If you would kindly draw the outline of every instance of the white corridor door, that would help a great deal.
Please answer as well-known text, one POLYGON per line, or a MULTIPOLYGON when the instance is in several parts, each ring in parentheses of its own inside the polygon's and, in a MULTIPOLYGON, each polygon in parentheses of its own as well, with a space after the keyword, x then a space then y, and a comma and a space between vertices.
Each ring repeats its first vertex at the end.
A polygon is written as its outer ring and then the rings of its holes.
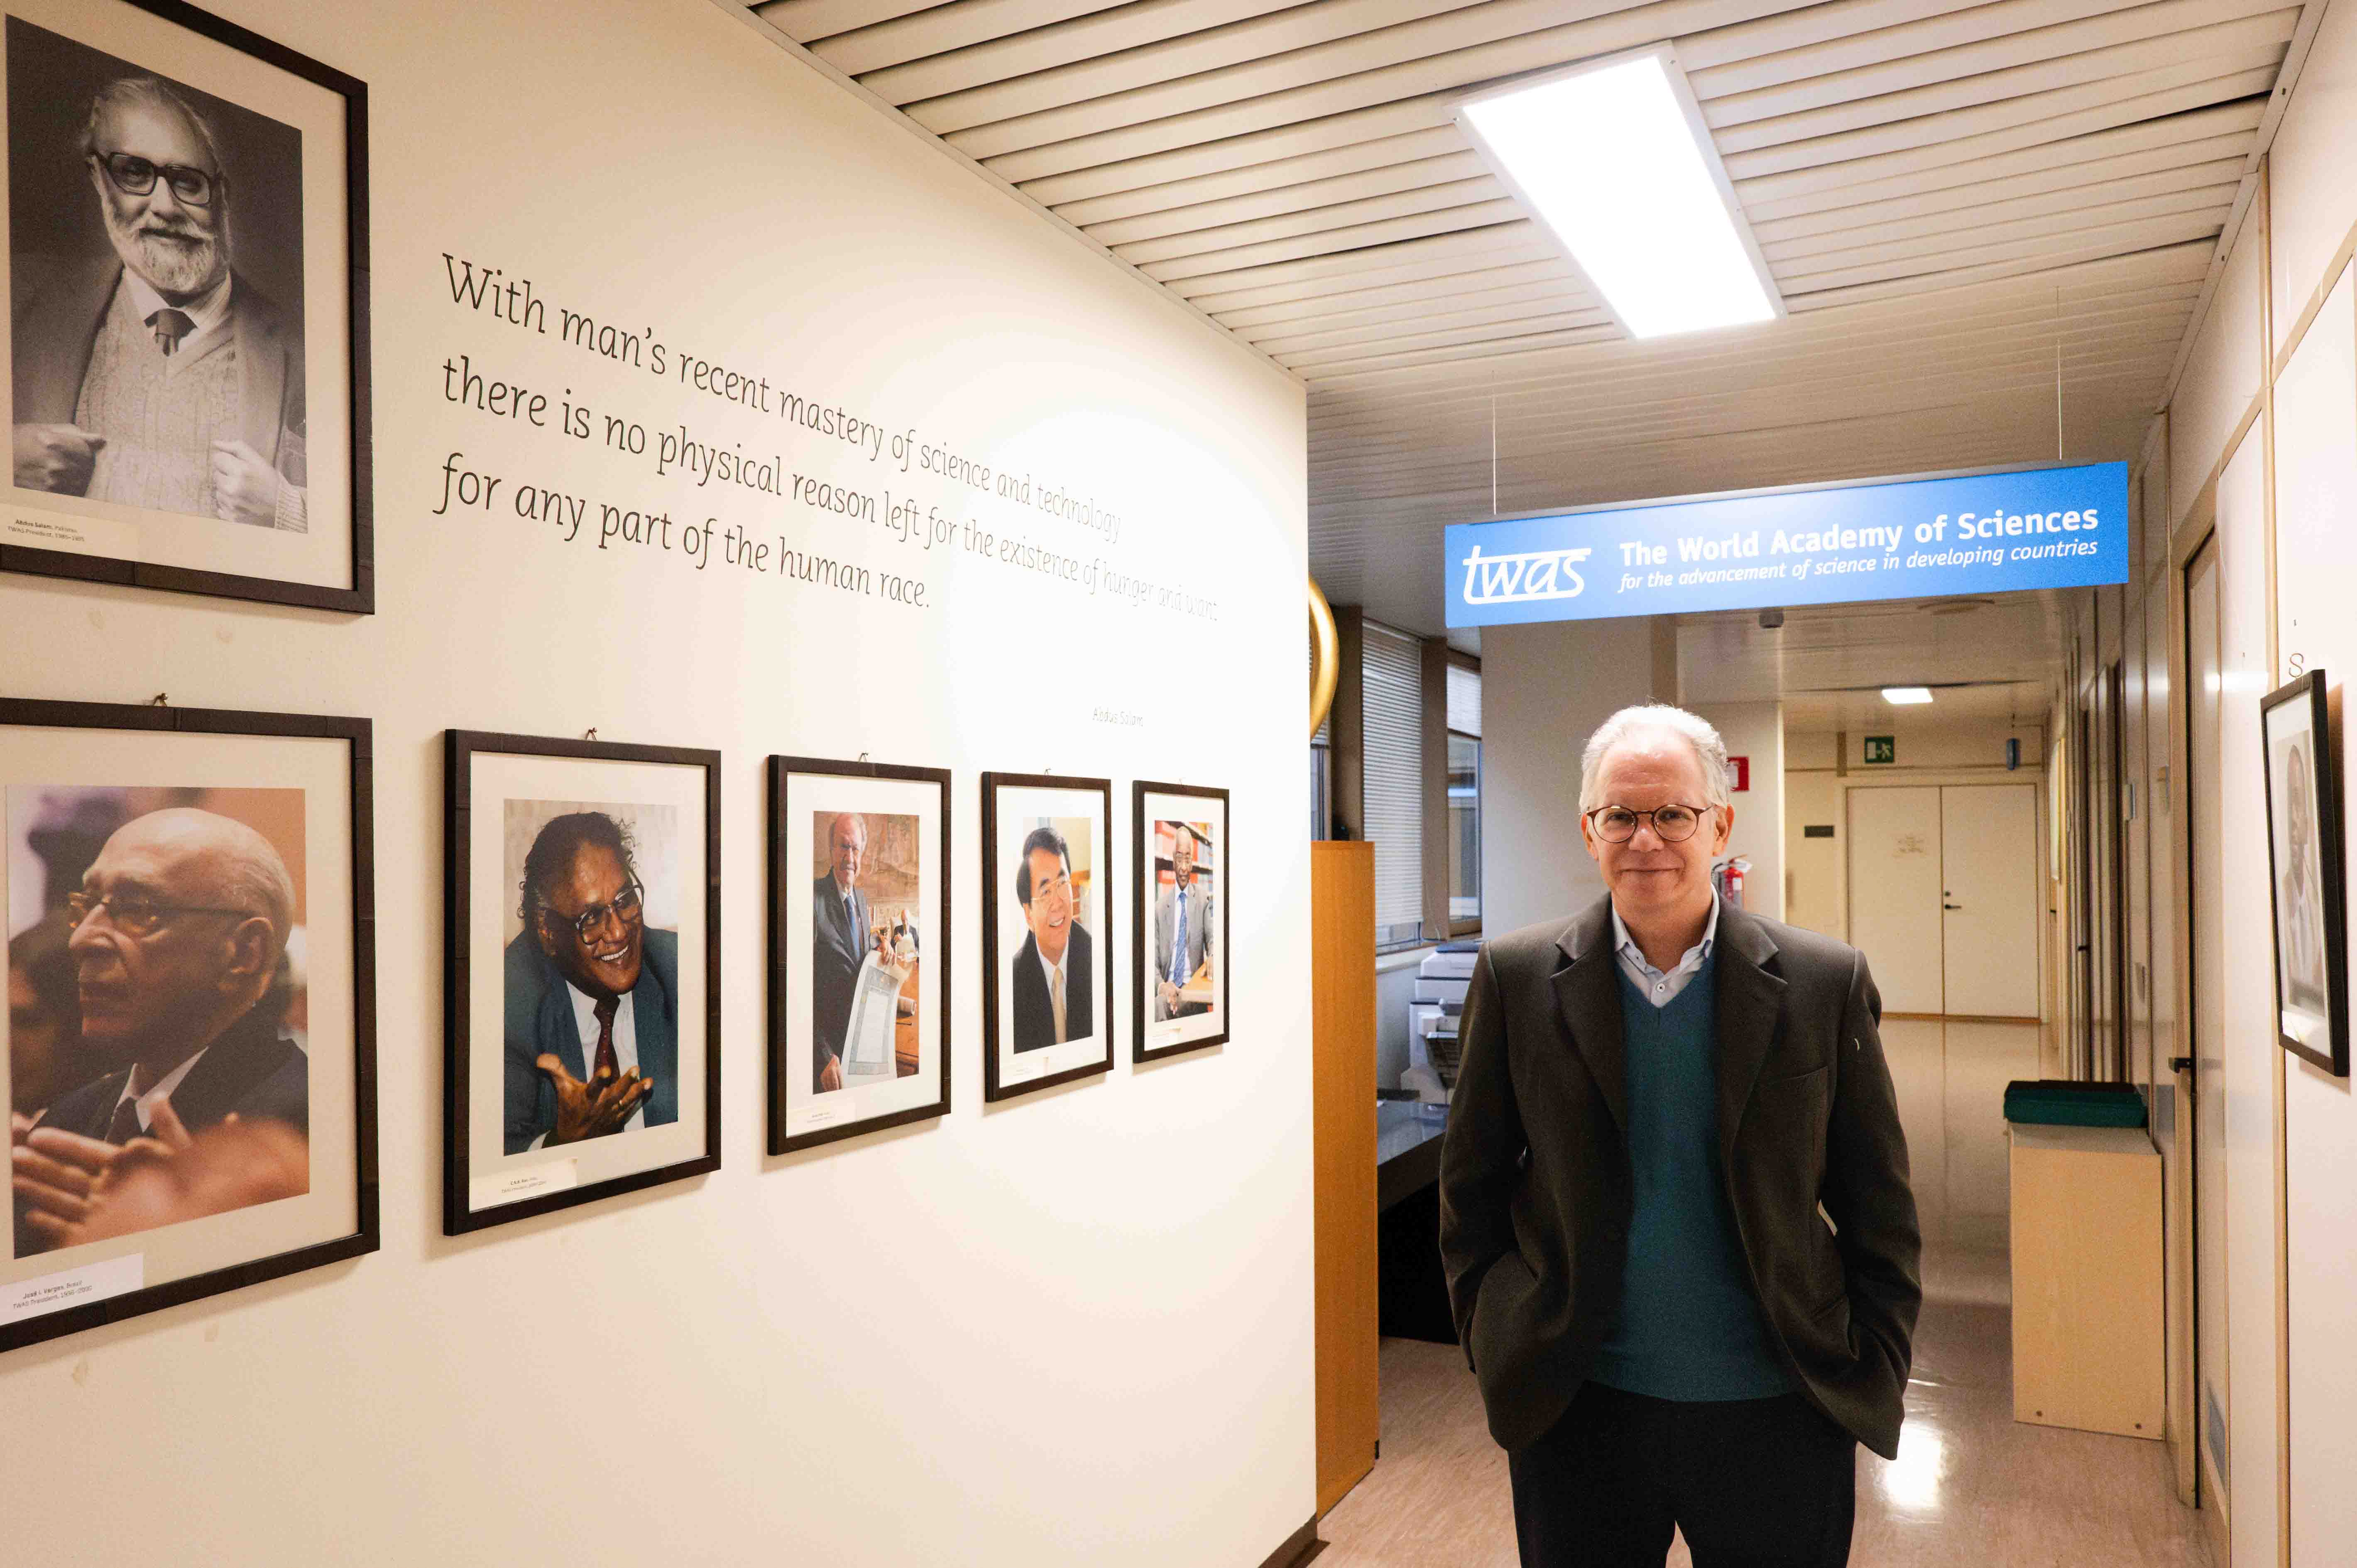
POLYGON ((1852 942, 1865 952, 1887 1013, 1934 1015, 1944 1013, 1942 928, 1942 793, 1937 787, 1856 788, 1848 791, 1849 863, 1849 926, 1852 942))
POLYGON ((2035 785, 1946 786, 1942 792, 1943 893, 1944 1011, 1950 1015, 2035 1020, 2039 1015, 2037 801, 2035 785))

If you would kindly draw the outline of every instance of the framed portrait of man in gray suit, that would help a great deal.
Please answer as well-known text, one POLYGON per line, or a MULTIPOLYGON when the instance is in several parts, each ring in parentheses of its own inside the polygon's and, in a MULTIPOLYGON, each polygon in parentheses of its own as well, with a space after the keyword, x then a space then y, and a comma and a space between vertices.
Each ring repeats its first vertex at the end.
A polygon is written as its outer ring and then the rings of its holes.
POLYGON ((453 1235, 718 1168, 718 754, 708 750, 452 731, 446 736, 448 978, 445 1230, 453 1235))
POLYGON ((163 0, 7 0, 0 30, 6 91, 8 365, 12 487, 0 513, 0 569, 361 612, 372 609, 368 428, 366 87, 332 68, 191 6, 163 0))
POLYGON ((1138 780, 1134 786, 1135 924, 1133 1058, 1143 1062, 1224 1044, 1229 1036, 1228 790, 1138 780))
POLYGON ((952 917, 950 892, 950 773, 944 768, 773 756, 770 760, 770 1152, 782 1154, 939 1117, 950 1109, 949 1032, 952 917))

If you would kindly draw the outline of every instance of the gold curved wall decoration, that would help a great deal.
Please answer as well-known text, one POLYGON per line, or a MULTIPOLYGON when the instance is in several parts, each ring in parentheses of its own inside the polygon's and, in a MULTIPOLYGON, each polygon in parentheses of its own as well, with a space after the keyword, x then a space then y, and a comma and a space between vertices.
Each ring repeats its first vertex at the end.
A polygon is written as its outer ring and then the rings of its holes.
POLYGON ((1313 738, 1327 718, 1333 703, 1339 673, 1339 644, 1336 625, 1329 604, 1313 577, 1308 580, 1312 652, 1311 663, 1309 734, 1313 738))

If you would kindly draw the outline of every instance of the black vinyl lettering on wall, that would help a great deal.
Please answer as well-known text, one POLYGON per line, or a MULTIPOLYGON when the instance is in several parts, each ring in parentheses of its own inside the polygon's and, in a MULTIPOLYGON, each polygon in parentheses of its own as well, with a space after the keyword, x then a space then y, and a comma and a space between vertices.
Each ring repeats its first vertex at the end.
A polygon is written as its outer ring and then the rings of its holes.
POLYGON ((1125 513, 1090 492, 1033 473, 997 469, 971 446, 783 382, 759 365, 664 338, 656 327, 586 300, 559 301, 511 268, 445 251, 443 282, 458 321, 479 334, 439 356, 444 400, 464 422, 442 459, 435 521, 530 526, 557 545, 786 581, 804 592, 861 596, 919 611, 937 607, 955 572, 979 564, 1127 607, 1217 620, 1220 600, 1190 585, 1138 575, 1109 553, 1124 550, 1125 513), (486 425, 543 433, 555 443, 532 473, 501 474, 468 456, 464 435, 486 425), (562 467, 586 454, 610 472, 616 463, 641 472, 645 493, 622 494, 608 480, 586 484, 562 467))

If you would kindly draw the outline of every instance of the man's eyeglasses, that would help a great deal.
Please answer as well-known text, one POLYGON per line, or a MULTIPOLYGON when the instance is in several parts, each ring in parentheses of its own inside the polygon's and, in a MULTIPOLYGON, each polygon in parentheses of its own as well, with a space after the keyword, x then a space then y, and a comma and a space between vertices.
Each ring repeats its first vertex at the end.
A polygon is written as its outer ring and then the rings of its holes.
POLYGON ((634 883, 625 886, 608 904, 588 908, 576 917, 567 917, 544 905, 541 910, 542 916, 556 927, 571 927, 585 943, 604 923, 609 913, 627 925, 635 923, 640 916, 642 908, 642 889, 634 883))
POLYGON ((1645 811, 1616 805, 1595 809, 1587 814, 1598 837, 1607 843, 1619 843, 1629 842, 1644 821, 1650 819, 1656 835, 1665 843, 1682 842, 1693 837, 1706 809, 1672 802, 1645 811))
POLYGON ((78 930, 102 905, 107 909, 111 923, 123 934, 136 938, 150 935, 175 915, 214 914, 255 918, 253 911, 229 908, 167 905, 141 894, 126 892, 96 897, 81 892, 69 893, 65 902, 71 928, 78 930))
POLYGON ((194 206, 210 206, 216 190, 225 186, 225 180, 209 171, 190 166, 156 163, 137 155, 124 153, 94 154, 117 188, 129 195, 148 196, 161 177, 179 202, 194 206))

